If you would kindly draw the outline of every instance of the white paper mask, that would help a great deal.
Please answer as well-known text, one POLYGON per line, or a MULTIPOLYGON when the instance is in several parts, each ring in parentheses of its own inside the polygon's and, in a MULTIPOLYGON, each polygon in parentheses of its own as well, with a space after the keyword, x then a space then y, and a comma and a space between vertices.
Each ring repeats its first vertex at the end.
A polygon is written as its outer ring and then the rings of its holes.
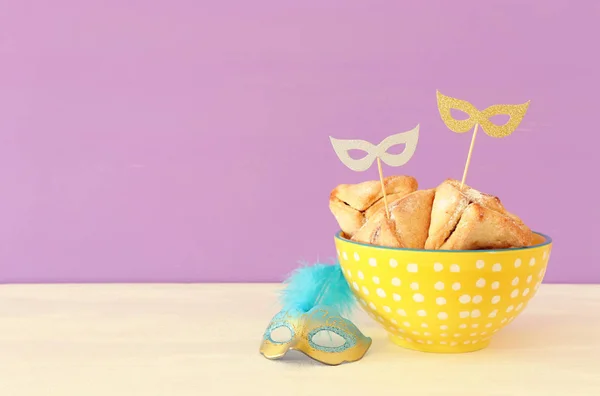
POLYGON ((380 158, 383 162, 389 166, 397 167, 406 164, 412 157, 416 149, 419 133, 419 124, 414 129, 389 136, 376 145, 364 140, 343 140, 330 137, 334 150, 342 163, 352 170, 360 172, 365 171, 371 167, 376 158, 380 158), (365 157, 358 159, 354 159, 347 153, 351 150, 360 150, 368 153, 365 157), (401 154, 391 154, 387 152, 392 146, 404 144, 405 148, 401 154))

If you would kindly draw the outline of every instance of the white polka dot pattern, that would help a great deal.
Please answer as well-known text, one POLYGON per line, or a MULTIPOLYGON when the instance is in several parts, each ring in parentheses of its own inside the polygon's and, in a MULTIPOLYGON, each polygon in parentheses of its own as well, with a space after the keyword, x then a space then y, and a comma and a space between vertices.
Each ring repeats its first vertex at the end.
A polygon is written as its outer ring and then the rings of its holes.
POLYGON ((397 340, 416 349, 431 348, 474 350, 485 347, 492 335, 515 319, 527 306, 538 290, 545 275, 547 263, 550 257, 550 245, 525 250, 491 255, 485 252, 469 254, 470 260, 458 254, 446 253, 435 253, 435 259, 430 261, 418 252, 410 254, 392 249, 375 250, 367 246, 348 243, 338 243, 338 257, 345 276, 362 307, 397 340))

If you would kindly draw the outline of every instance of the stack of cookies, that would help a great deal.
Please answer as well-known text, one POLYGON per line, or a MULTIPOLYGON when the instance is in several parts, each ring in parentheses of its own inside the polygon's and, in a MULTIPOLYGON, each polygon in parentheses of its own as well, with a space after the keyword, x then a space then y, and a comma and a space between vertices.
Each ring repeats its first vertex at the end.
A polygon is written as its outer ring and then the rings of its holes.
POLYGON ((449 179, 432 189, 419 190, 417 180, 409 176, 391 176, 384 179, 385 190, 389 213, 389 218, 385 207, 382 188, 380 181, 368 181, 356 184, 340 184, 331 193, 329 206, 341 229, 345 238, 358 242, 385 247, 437 250, 462 250, 501 249, 531 246, 533 242, 533 233, 519 217, 507 211, 497 197, 480 192, 466 185, 461 188, 460 181, 449 179))

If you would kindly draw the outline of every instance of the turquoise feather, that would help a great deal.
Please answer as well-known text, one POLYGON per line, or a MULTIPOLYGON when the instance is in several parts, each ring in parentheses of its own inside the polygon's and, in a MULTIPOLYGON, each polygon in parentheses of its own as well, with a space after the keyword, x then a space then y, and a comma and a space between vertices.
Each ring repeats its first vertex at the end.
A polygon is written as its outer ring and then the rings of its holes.
POLYGON ((351 313, 354 308, 356 301, 354 296, 343 274, 339 262, 334 265, 317 263, 313 265, 305 265, 295 270, 284 282, 286 286, 281 294, 280 299, 284 309, 298 309, 303 312, 307 312, 315 306, 320 305, 336 309, 341 315, 351 313))

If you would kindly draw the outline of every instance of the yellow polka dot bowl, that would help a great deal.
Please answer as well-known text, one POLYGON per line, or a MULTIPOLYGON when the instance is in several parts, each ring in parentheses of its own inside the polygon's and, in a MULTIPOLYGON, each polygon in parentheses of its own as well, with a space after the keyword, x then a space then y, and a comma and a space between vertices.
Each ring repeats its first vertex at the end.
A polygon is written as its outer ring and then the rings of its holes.
POLYGON ((536 232, 534 246, 497 250, 453 251, 389 248, 354 242, 344 238, 341 232, 335 238, 338 257, 344 275, 359 302, 370 316, 384 326, 393 342, 403 347, 426 352, 445 353, 475 352, 488 346, 493 335, 514 320, 524 309, 536 293, 544 277, 552 248, 552 238, 536 232))

